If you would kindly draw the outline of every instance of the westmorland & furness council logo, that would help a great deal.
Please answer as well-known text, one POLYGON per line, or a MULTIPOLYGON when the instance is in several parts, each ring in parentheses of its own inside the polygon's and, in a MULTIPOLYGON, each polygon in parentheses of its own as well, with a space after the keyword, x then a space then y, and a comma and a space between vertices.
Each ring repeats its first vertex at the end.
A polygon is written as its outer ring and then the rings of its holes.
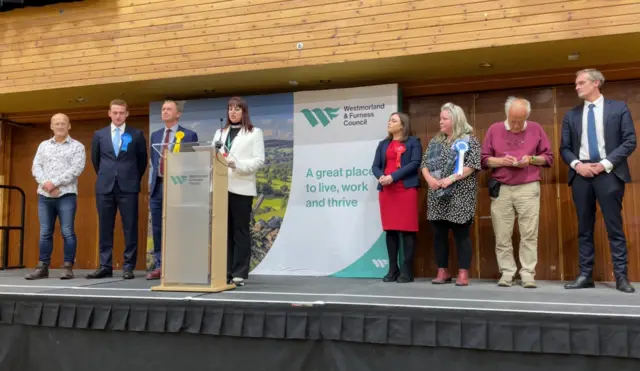
POLYGON ((300 111, 305 117, 309 124, 313 127, 317 126, 318 124, 322 124, 325 128, 334 118, 338 117, 339 108, 328 108, 323 109, 317 108, 309 110, 310 109, 304 109, 300 111))
POLYGON ((174 185, 179 185, 183 184, 187 181, 188 177, 189 176, 170 176, 171 180, 172 181, 174 185))

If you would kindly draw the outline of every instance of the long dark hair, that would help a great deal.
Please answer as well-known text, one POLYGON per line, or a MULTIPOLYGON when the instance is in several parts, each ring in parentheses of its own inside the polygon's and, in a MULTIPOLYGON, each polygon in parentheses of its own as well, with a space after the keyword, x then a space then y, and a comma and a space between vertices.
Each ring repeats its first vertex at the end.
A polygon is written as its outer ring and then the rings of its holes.
MULTIPOLYGON (((403 136, 401 141, 403 142, 407 140, 412 134, 411 128, 410 125, 410 117, 406 113, 400 112, 393 112, 389 117, 390 119, 393 115, 397 115, 399 118, 403 127, 402 132, 403 136)), ((390 132, 387 137, 389 140, 393 140, 393 136, 390 132)))
POLYGON ((234 107, 238 106, 242 109, 243 113, 241 121, 241 128, 245 129, 248 132, 252 132, 254 126, 251 121, 249 114, 249 110, 247 102, 243 98, 237 96, 231 97, 228 102, 227 113, 227 121, 226 125, 224 129, 226 129, 233 124, 230 120, 228 111, 230 107, 234 107))

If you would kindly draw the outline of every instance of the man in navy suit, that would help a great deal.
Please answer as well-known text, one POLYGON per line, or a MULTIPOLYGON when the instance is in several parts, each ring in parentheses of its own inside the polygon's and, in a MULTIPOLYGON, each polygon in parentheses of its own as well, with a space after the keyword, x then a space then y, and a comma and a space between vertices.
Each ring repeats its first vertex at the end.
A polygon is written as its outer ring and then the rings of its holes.
POLYGON ((121 216, 125 241, 123 273, 124 279, 133 279, 137 258, 138 220, 138 196, 141 189, 141 181, 147 166, 148 157, 146 140, 142 131, 128 126, 125 122, 128 115, 128 107, 125 101, 117 99, 110 102, 109 115, 112 121, 111 125, 95 132, 92 143, 92 162, 97 175, 96 186, 96 200, 99 219, 99 240, 100 266, 94 273, 88 274, 86 279, 112 277, 112 254, 116 213, 118 209, 121 216))
POLYGON ((577 289, 594 287, 592 276, 594 260, 594 227, 597 200, 603 214, 607 231, 616 281, 616 289, 626 293, 635 292, 627 277, 627 246, 621 213, 625 184, 631 182, 631 178, 627 158, 636 150, 636 135, 633 121, 629 110, 625 102, 605 99, 600 91, 605 80, 601 72, 593 69, 579 70, 575 83, 578 96, 585 101, 565 114, 563 121, 560 151, 563 159, 570 167, 567 181, 571 187, 578 219, 579 260, 580 274, 574 282, 564 285, 568 289, 577 289))
POLYGON ((164 127, 151 134, 151 173, 149 179, 150 205, 152 224, 154 251, 155 269, 148 273, 146 277, 148 280, 159 279, 161 276, 161 252, 162 220, 163 192, 164 160, 157 151, 158 144, 163 144, 162 150, 172 151, 171 143, 176 143, 176 134, 180 131, 182 136, 181 143, 194 143, 198 142, 198 136, 195 132, 178 125, 178 121, 184 109, 184 103, 171 100, 165 100, 162 109, 162 120, 166 123, 164 127), (156 149, 152 148, 155 144, 156 149))

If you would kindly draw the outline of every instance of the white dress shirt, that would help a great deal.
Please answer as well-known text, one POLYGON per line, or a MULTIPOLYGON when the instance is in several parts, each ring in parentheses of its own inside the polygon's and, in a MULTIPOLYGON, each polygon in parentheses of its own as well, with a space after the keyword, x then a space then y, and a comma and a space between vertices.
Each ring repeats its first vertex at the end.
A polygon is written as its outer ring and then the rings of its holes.
POLYGON ((598 142, 598 148, 601 160, 600 162, 604 167, 607 174, 613 170, 613 165, 610 161, 606 159, 605 141, 604 132, 604 96, 601 94, 599 98, 592 102, 584 101, 584 104, 582 118, 582 127, 581 142, 578 159, 580 160, 575 160, 569 165, 574 169, 578 162, 590 160, 588 137, 588 118, 589 106, 591 103, 595 105, 593 109, 595 120, 596 134, 598 142))
POLYGON ((120 142, 118 145, 118 147, 120 147, 122 143, 122 136, 125 132, 126 127, 126 123, 124 123, 119 127, 118 128, 115 124, 111 123, 111 140, 112 144, 116 133, 116 130, 120 129, 120 142))

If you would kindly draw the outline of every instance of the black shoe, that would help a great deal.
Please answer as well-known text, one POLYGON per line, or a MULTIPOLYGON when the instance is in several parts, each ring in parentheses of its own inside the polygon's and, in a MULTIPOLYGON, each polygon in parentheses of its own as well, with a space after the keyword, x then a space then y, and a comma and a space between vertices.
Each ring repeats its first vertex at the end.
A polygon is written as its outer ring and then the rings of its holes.
POLYGON ((403 273, 398 277, 397 282, 400 283, 406 283, 413 282, 414 280, 413 276, 406 273, 403 273))
POLYGON ((631 285, 626 277, 618 277, 616 281, 616 289, 622 292, 627 293, 634 293, 635 291, 634 287, 631 285))
POLYGON ((399 270, 394 272, 390 272, 383 278, 383 282, 395 282, 398 278, 400 274, 399 270))
POLYGON ((125 270, 123 274, 123 278, 126 280, 130 279, 134 279, 135 277, 133 271, 127 270, 125 270))
POLYGON ((112 277, 113 275, 111 270, 105 267, 100 267, 94 272, 87 275, 86 276, 87 279, 98 279, 112 277))
POLYGON ((596 287, 591 277, 583 276, 585 275, 580 275, 575 281, 571 283, 565 284, 565 289, 575 289, 592 288, 596 287))

